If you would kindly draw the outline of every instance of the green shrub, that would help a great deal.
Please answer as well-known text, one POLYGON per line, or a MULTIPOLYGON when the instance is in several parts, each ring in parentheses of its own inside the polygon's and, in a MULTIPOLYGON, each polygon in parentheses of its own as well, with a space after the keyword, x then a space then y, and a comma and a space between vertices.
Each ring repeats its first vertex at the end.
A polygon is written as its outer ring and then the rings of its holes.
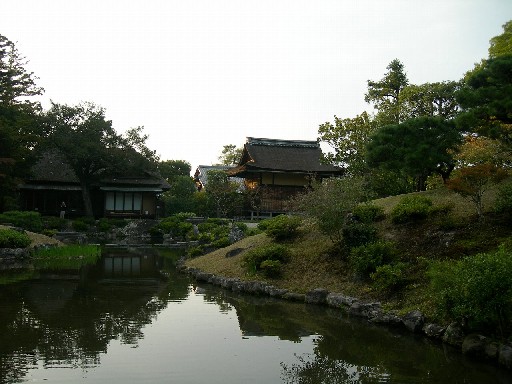
POLYGON ((88 230, 89 229, 89 225, 86 221, 85 218, 77 218, 79 219, 75 219, 72 223, 73 229, 78 232, 83 232, 88 230))
POLYGON ((110 221, 106 218, 102 218, 98 221, 97 228, 99 232, 106 232, 110 231, 113 227, 110 221))
POLYGON ((366 203, 356 206, 352 212, 354 216, 354 218, 361 222, 366 223, 370 223, 378 221, 384 219, 384 209, 381 207, 373 204, 366 203))
POLYGON ((271 244, 266 246, 254 249, 250 251, 243 257, 242 262, 242 266, 250 273, 256 273, 260 271, 262 263, 267 260, 278 261, 281 263, 286 263, 289 259, 289 251, 287 247, 281 244, 271 244))
POLYGON ((42 232, 43 226, 41 216, 38 212, 26 211, 7 211, 0 215, 0 223, 5 223, 10 224, 13 226, 22 228, 29 231, 36 232, 42 232))
POLYGON ((202 255, 203 253, 203 251, 201 247, 192 247, 187 250, 187 255, 190 257, 197 257, 202 255))
POLYGON ((222 237, 212 242, 211 245, 215 248, 223 248, 229 246, 231 243, 228 237, 222 237))
POLYGON ((61 231, 65 229, 67 225, 67 220, 65 219, 53 216, 46 216, 48 217, 43 217, 44 228, 48 230, 54 230, 61 231))
POLYGON ((282 271, 282 263, 278 260, 264 260, 260 265, 260 269, 264 276, 271 278, 276 278, 280 276, 282 271))
POLYGON ((296 216, 283 215, 279 215, 271 219, 267 219, 266 227, 264 231, 267 235, 276 241, 282 241, 292 239, 298 235, 300 226, 302 221, 300 217, 296 216))
POLYGON ((363 277, 368 277, 371 273, 375 272, 378 267, 391 262, 396 258, 396 250, 392 242, 378 241, 357 247, 351 249, 349 257, 349 263, 352 269, 359 275, 363 277))
POLYGON ((28 235, 12 229, 0 229, 0 248, 25 248, 30 245, 31 241, 28 235))
POLYGON ((173 238, 177 239, 186 240, 187 234, 193 230, 193 224, 185 220, 188 218, 187 214, 181 213, 176 215, 163 219, 160 223, 150 229, 150 234, 154 235, 159 234, 170 234, 173 238))
POLYGON ((376 271, 370 274, 370 278, 372 279, 374 288, 381 291, 387 291, 387 292, 401 288, 405 284, 406 278, 406 272, 407 264, 400 262, 394 264, 386 264, 376 267, 376 271))
POLYGON ((512 258, 512 248, 502 245, 499 249, 493 252, 479 254, 467 257, 461 260, 450 262, 436 262, 431 265, 428 272, 431 282, 431 289, 436 303, 441 310, 441 315, 461 321, 466 320, 471 324, 480 326, 484 325, 500 330, 503 335, 512 311, 512 258))
POLYGON ((402 223, 418 221, 422 220, 428 217, 431 212, 432 206, 432 202, 429 198, 422 196, 416 195, 412 195, 403 197, 391 212, 391 218, 394 223, 402 223))
POLYGON ((343 241, 344 245, 350 248, 356 247, 377 241, 377 229, 373 225, 364 223, 352 223, 345 226, 342 231, 343 235, 343 241))
POLYGON ((509 216, 512 216, 512 183, 508 183, 499 187, 496 198, 494 206, 495 211, 499 213, 503 213, 509 216))

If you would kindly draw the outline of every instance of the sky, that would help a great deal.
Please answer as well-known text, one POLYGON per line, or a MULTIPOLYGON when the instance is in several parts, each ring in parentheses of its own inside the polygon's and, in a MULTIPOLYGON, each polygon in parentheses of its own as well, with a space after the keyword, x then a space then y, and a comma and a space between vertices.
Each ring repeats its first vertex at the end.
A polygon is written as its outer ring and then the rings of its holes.
POLYGON ((29 62, 24 67, 38 77, 37 84, 46 90, 40 100, 46 110, 51 102, 74 105, 87 100, 105 108, 107 117, 120 135, 129 128, 142 126, 149 138, 146 144, 160 155, 161 160, 186 160, 192 165, 192 174, 197 166, 216 164, 224 145, 231 144, 242 147, 248 137, 299 140, 317 140, 319 124, 339 118, 353 118, 364 111, 373 112, 373 107, 364 101, 368 80, 382 80, 392 59, 399 59, 404 65, 410 83, 414 84, 461 79, 474 64, 487 57, 490 39, 503 32, 503 24, 512 18, 512 0, 159 0, 3 0, 0 21, 0 33, 15 43, 18 50, 29 62))

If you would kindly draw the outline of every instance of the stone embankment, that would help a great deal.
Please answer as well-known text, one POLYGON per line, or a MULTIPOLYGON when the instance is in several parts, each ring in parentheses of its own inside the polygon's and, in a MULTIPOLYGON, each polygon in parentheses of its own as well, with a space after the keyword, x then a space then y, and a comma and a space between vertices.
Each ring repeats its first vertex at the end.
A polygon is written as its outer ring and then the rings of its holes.
POLYGON ((471 357, 496 363, 508 369, 512 369, 512 345, 508 343, 500 343, 480 334, 466 334, 463 327, 457 323, 453 323, 447 326, 443 326, 427 322, 424 315, 418 310, 412 311, 403 316, 384 311, 379 302, 363 302, 356 298, 337 293, 331 292, 321 288, 314 289, 304 294, 295 293, 286 289, 278 288, 265 282, 257 281, 244 281, 237 278, 222 277, 193 268, 189 268, 182 264, 178 268, 192 276, 198 281, 210 283, 235 292, 247 293, 261 295, 313 304, 324 305, 342 310, 349 316, 355 316, 367 319, 370 323, 392 326, 404 327, 414 333, 423 335, 431 339, 435 339, 459 349, 463 353, 471 357))

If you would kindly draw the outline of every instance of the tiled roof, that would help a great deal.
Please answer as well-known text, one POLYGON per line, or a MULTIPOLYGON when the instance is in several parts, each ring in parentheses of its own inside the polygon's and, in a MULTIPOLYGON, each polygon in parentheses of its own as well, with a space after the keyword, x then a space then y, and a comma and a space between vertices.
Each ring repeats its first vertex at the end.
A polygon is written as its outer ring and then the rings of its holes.
POLYGON ((229 173, 234 174, 241 174, 247 171, 277 171, 290 172, 313 173, 326 173, 341 174, 342 172, 340 168, 330 165, 321 163, 322 151, 317 141, 290 140, 283 140, 248 137, 244 149, 240 165, 229 173))

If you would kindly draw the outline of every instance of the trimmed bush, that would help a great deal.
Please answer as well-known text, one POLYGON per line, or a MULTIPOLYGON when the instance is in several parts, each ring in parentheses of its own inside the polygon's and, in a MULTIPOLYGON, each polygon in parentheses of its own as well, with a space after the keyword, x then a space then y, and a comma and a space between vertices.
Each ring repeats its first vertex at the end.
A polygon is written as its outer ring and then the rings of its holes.
POLYGON ((271 244, 266 246, 254 249, 250 251, 243 257, 242 262, 242 266, 246 269, 248 273, 259 273, 262 269, 262 263, 269 260, 274 261, 279 261, 280 263, 284 263, 288 262, 289 258, 289 251, 287 247, 283 245, 279 244, 271 244))
POLYGON ((19 227, 32 232, 42 232, 43 226, 41 216, 38 212, 26 211, 7 211, 0 215, 0 223, 12 224, 12 226, 19 227))
POLYGON ((282 263, 278 260, 264 260, 260 265, 260 269, 263 274, 267 277, 271 278, 275 278, 280 276, 282 271, 281 269, 282 263))
POLYGON ((384 209, 381 207, 373 204, 366 203, 356 206, 352 212, 355 219, 361 222, 366 223, 372 223, 383 219, 385 215, 384 214, 384 209))
POLYGON ((496 198, 494 207, 495 211, 499 213, 503 213, 509 216, 512 216, 512 183, 508 183, 499 187, 496 198))
POLYGON ((376 267, 376 271, 370 274, 370 278, 372 279, 373 283, 373 287, 378 290, 383 291, 389 292, 401 288, 405 284, 406 278, 406 272, 407 264, 400 262, 395 264, 387 264, 376 267))
POLYGON ((343 242, 346 247, 352 248, 364 245, 370 243, 377 241, 377 229, 373 225, 364 223, 351 223, 344 227, 342 232, 343 234, 343 242))
POLYGON ((283 215, 279 215, 271 219, 266 220, 264 232, 275 241, 282 241, 289 240, 294 238, 298 235, 300 226, 302 221, 300 217, 296 216, 283 215))
POLYGON ((62 218, 51 216, 45 216, 47 217, 43 217, 44 227, 45 229, 50 230, 54 230, 61 231, 66 228, 67 224, 67 220, 62 218))
POLYGON ((391 262, 396 258, 396 251, 393 243, 384 241, 378 241, 372 243, 352 248, 349 257, 349 263, 352 269, 359 275, 363 277, 368 277, 372 273, 376 271, 378 267, 391 262))
POLYGON ((512 263, 512 248, 501 245, 497 251, 469 256, 455 262, 437 262, 432 264, 429 269, 428 274, 431 280, 431 287, 434 299, 442 312, 442 316, 461 321, 465 320, 474 326, 487 326, 492 329, 500 329, 502 337, 506 337, 505 333, 510 331, 508 320, 512 314, 512 263))
POLYGON ((24 233, 11 229, 0 229, 0 248, 25 248, 29 246, 31 242, 29 236, 24 233))
POLYGON ((412 195, 403 197, 391 212, 391 218, 394 223, 404 223, 418 221, 423 220, 427 218, 431 212, 432 208, 432 203, 431 199, 423 196, 417 195, 412 195))
POLYGON ((89 225, 85 219, 86 218, 78 218, 72 222, 73 229, 78 232, 84 232, 88 230, 89 229, 89 225))

